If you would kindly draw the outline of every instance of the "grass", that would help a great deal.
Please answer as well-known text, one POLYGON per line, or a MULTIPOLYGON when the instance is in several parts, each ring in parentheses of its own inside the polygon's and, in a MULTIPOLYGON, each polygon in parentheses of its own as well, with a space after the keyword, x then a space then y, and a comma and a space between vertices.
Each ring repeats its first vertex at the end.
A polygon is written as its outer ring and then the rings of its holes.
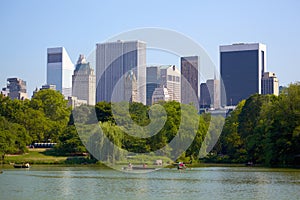
POLYGON ((25 163, 27 162, 31 164, 63 164, 67 158, 66 156, 59 156, 53 155, 53 151, 52 150, 42 149, 29 149, 29 152, 21 155, 6 155, 5 158, 4 162, 7 164, 10 163, 25 163))

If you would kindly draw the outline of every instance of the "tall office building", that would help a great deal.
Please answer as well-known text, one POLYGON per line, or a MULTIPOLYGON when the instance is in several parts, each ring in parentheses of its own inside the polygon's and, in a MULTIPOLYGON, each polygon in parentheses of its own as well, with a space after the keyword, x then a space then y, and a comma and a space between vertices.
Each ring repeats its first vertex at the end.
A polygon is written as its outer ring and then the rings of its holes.
POLYGON ((24 100, 28 98, 27 94, 26 83, 26 82, 21 79, 17 78, 8 78, 7 81, 8 81, 7 86, 8 92, 9 90, 8 95, 11 99, 15 99, 24 100))
POLYGON ((201 83, 200 88, 200 107, 205 108, 213 108, 218 109, 220 106, 220 91, 219 93, 220 87, 220 81, 216 79, 210 79, 205 82, 207 83, 201 83))
POLYGON ((168 92, 169 97, 170 95, 170 100, 175 100, 173 101, 181 102, 181 87, 180 76, 181 76, 180 72, 175 65, 167 65, 165 66, 160 66, 160 82, 161 86, 167 88, 168 92))
POLYGON ((132 70, 135 75, 137 82, 137 102, 142 102, 140 103, 146 104, 146 43, 139 41, 119 41, 113 42, 101 43, 96 45, 96 78, 97 82, 96 93, 96 102, 103 101, 112 102, 129 101, 128 97, 126 97, 127 92, 125 90, 125 79, 128 72, 132 70))
POLYGON ((270 72, 266 72, 263 74, 262 81, 262 94, 270 94, 279 95, 279 83, 278 79, 275 74, 276 73, 270 72))
POLYGON ((146 68, 146 104, 148 105, 152 105, 152 97, 153 93, 156 88, 159 88, 160 84, 160 70, 159 66, 151 66, 146 68))
POLYGON ((242 100, 247 98, 253 94, 257 93, 261 94, 261 78, 263 74, 266 70, 266 47, 264 44, 256 43, 248 44, 241 43, 237 44, 220 46, 220 68, 221 76, 223 83, 221 86, 221 106, 236 105, 242 100))
POLYGON ((187 57, 181 57, 181 103, 186 104, 188 104, 193 103, 196 108, 199 109, 199 98, 198 87, 199 87, 198 80, 198 74, 199 76, 198 69, 198 56, 191 56, 187 57))
POLYGON ((72 77, 72 96, 76 97, 80 100, 86 100, 88 105, 95 105, 96 87, 96 77, 94 71, 91 67, 89 62, 87 62, 85 57, 83 56, 85 55, 80 55, 75 68, 74 73, 72 77))
POLYGON ((211 104, 211 99, 209 91, 207 84, 208 83, 201 83, 200 86, 200 100, 199 105, 200 103, 200 108, 210 108, 211 104))
POLYGON ((156 88, 167 88, 169 97, 168 98, 169 100, 173 100, 179 102, 181 102, 181 82, 180 76, 181 76, 180 72, 176 66, 174 65, 163 65, 161 66, 153 66, 147 67, 147 90, 146 94, 147 98, 147 105, 152 105, 152 95, 156 88))
POLYGON ((48 48, 47 51, 47 84, 50 85, 56 85, 56 89, 62 93, 65 97, 66 98, 72 95, 72 75, 74 68, 74 66, 66 51, 64 47, 59 47, 55 48, 48 48))

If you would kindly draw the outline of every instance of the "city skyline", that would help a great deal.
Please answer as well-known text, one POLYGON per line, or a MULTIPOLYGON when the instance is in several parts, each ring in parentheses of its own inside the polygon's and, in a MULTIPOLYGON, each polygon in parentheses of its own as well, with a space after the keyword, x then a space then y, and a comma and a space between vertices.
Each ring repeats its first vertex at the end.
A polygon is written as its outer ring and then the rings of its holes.
MULTIPOLYGON (((104 42, 109 38, 121 32, 143 27, 155 27, 177 31, 191 38, 205 49, 217 67, 219 66, 219 60, 218 45, 240 42, 250 43, 261 42, 268 46, 268 70, 276 73, 280 85, 286 85, 300 80, 296 75, 299 74, 300 52, 299 48, 300 42, 298 38, 300 34, 300 17, 298 13, 300 2, 296 1, 279 2, 267 1, 262 2, 254 1, 248 3, 232 1, 228 2, 218 2, 218 6, 213 2, 201 2, 195 1, 190 3, 188 15, 166 16, 163 11, 167 7, 175 12, 180 12, 185 3, 153 2, 146 3, 147 12, 156 12, 150 17, 143 15, 144 9, 137 10, 137 12, 128 12, 129 7, 139 5, 139 1, 119 2, 118 8, 111 2, 97 2, 89 1, 84 4, 77 2, 51 2, 21 1, 19 2, 6 2, 2 4, 1 20, 2 34, 0 41, 4 48, 1 53, 2 69, 0 76, 1 87, 6 86, 6 77, 18 77, 27 81, 28 93, 31 94, 36 87, 46 84, 46 59, 45 50, 49 47, 63 46, 67 49, 72 61, 75 62, 79 54, 89 55, 95 48, 95 43, 104 42), (122 18, 109 15, 109 10, 113 10, 122 18), (83 8, 89 11, 84 15, 78 15, 83 8), (85 28, 78 30, 78 26, 87 27, 91 31, 87 32, 85 28), (97 11, 101 8, 101 13, 97 11)), ((179 67, 179 59, 171 55, 157 56, 148 56, 147 64, 173 64, 179 67)))

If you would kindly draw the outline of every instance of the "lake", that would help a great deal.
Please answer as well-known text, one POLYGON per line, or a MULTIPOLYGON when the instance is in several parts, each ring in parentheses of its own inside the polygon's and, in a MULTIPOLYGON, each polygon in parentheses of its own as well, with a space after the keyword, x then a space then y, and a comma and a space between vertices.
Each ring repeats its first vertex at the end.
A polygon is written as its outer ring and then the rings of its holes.
POLYGON ((300 170, 292 169, 277 169, 242 167, 206 167, 189 169, 181 172, 174 169, 164 169, 149 173, 129 173, 87 166, 81 167, 41 166, 34 166, 30 169, 4 169, 4 173, 0 175, 0 200, 28 199, 32 200, 61 199, 107 199, 111 200, 118 199, 126 199, 130 200, 135 199, 143 200, 154 199, 168 199, 172 200, 183 199, 189 200, 194 199, 226 199, 252 199, 289 199, 300 199, 300 170))

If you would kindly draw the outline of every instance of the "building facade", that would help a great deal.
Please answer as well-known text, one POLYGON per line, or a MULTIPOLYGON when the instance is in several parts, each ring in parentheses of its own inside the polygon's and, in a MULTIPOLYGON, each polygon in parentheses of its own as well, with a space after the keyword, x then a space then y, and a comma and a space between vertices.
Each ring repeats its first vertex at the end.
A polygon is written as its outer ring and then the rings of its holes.
POLYGON ((164 87, 158 87, 160 88, 155 88, 155 89, 152 96, 152 104, 154 104, 160 101, 170 101, 171 99, 171 98, 168 92, 168 89, 164 87))
POLYGON ((199 86, 198 77, 199 73, 198 56, 191 56, 187 57, 181 57, 181 103, 186 104, 188 104, 193 103, 196 108, 199 109, 199 89, 198 91, 199 86))
POLYGON ((166 87, 168 89, 168 93, 170 97, 170 100, 175 100, 173 101, 181 102, 181 81, 180 76, 181 76, 180 72, 175 65, 168 65, 164 66, 161 66, 160 69, 160 83, 162 87, 166 87))
POLYGON ((40 90, 49 89, 56 90, 56 85, 50 85, 44 84, 46 85, 42 85, 42 88, 41 86, 40 90))
POLYGON ((266 70, 266 45, 258 43, 254 43, 248 44, 241 43, 237 44, 220 46, 220 71, 223 84, 221 84, 221 106, 226 106, 237 105, 241 100, 246 99, 253 94, 257 93, 261 94, 261 79, 263 74, 266 70))
POLYGON ((211 108, 218 109, 220 106, 220 85, 220 81, 216 79, 210 79, 205 82, 207 83, 201 83, 200 86, 200 107, 203 108, 211 108))
POLYGON ((87 101, 85 100, 81 100, 74 96, 68 96, 68 106, 72 107, 72 109, 73 109, 82 105, 87 105, 87 101))
POLYGON ((8 96, 12 99, 16 99, 23 100, 28 99, 26 83, 26 81, 21 80, 23 79, 15 78, 8 78, 7 81, 8 82, 7 84, 8 96))
POLYGON ((76 97, 80 100, 84 100, 86 101, 88 105, 95 105, 96 89, 96 77, 94 71, 91 67, 89 62, 87 62, 84 56, 85 55, 80 55, 75 68, 74 72, 72 76, 72 96, 76 97))
POLYGON ((156 88, 160 87, 160 70, 159 66, 148 66, 146 70, 146 104, 148 105, 152 105, 152 97, 153 93, 156 88))
POLYGON ((72 95, 72 76, 74 68, 74 65, 69 57, 67 52, 64 47, 58 47, 54 48, 48 48, 47 51, 47 84, 50 85, 55 85, 57 90, 61 92, 67 100, 67 97, 72 95))
POLYGON ((125 91, 125 79, 128 72, 132 70, 135 75, 137 82, 137 102, 141 103, 146 104, 146 43, 139 41, 119 41, 113 42, 101 43, 96 45, 96 81, 97 85, 96 90, 96 102, 102 101, 113 102, 127 101, 131 100, 125 95, 129 93, 125 91))
POLYGON ((5 86, 3 89, 2 87, 1 93, 4 97, 8 97, 9 91, 5 86))
POLYGON ((125 99, 129 99, 129 102, 138 102, 137 84, 137 80, 135 75, 133 71, 131 70, 127 72, 125 80, 125 99))
POLYGON ((263 74, 262 81, 262 94, 270 94, 279 95, 279 83, 278 79, 275 74, 276 73, 270 72, 266 72, 263 74))
POLYGON ((200 108, 210 108, 211 106, 211 99, 209 91, 207 84, 208 83, 201 83, 200 86, 200 100, 199 105, 200 103, 200 108))

